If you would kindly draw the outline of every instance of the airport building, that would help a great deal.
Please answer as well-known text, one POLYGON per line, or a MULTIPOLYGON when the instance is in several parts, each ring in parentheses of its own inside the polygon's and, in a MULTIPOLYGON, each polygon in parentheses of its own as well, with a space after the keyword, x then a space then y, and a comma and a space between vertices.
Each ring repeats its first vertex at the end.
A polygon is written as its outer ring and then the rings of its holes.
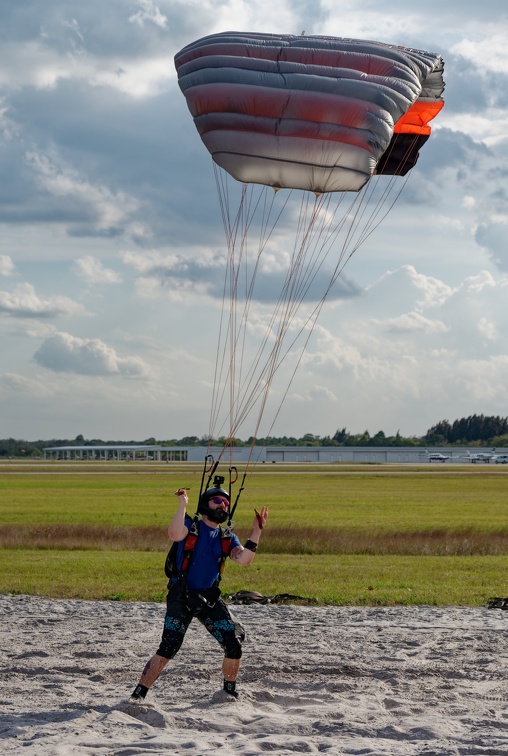
MULTIPOLYGON (((423 447, 363 447, 277 446, 255 447, 251 456, 251 447, 234 447, 227 451, 227 461, 236 464, 246 463, 250 458, 251 462, 270 463, 310 463, 323 464, 344 463, 383 464, 420 463, 443 464, 458 463, 463 464, 468 461, 467 450, 455 447, 451 450, 445 447, 441 448, 433 447, 429 455, 423 447)), ((223 447, 172 446, 152 445, 120 445, 74 446, 47 447, 43 451, 45 459, 62 461, 69 460, 185 462, 202 462, 206 454, 210 454, 217 459, 223 447)), ((485 452, 488 457, 492 450, 475 448, 474 452, 485 452)), ((487 459, 474 460, 471 456, 471 461, 490 461, 487 459)))

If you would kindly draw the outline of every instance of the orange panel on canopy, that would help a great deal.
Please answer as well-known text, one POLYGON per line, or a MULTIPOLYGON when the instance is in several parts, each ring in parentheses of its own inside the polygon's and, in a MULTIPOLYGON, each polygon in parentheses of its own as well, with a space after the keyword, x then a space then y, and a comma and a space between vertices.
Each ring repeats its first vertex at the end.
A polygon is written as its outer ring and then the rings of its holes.
POLYGON ((432 129, 428 125, 429 121, 436 117, 444 105, 443 101, 432 102, 416 101, 402 117, 396 123, 394 129, 394 133, 430 134, 432 129))

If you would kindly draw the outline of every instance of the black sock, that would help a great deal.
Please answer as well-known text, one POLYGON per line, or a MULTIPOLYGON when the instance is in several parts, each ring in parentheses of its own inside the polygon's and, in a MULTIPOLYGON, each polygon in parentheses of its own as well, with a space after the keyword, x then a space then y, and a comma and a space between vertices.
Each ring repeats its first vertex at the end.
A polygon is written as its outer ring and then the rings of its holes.
POLYGON ((138 684, 133 692, 131 696, 131 699, 142 700, 145 698, 149 688, 140 684, 138 684))
POLYGON ((228 681, 224 678, 224 691, 228 693, 230 695, 236 698, 240 697, 239 696, 238 692, 236 690, 236 682, 234 681, 228 681))

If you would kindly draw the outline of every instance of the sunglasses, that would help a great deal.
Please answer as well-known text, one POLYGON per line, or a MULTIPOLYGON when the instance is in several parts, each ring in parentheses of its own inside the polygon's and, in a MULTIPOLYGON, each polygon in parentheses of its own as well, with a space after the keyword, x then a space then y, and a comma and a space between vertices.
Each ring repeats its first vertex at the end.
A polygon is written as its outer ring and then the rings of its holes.
POLYGON ((218 505, 224 504, 228 507, 229 507, 229 503, 226 499, 218 497, 215 497, 210 499, 211 502, 218 505))

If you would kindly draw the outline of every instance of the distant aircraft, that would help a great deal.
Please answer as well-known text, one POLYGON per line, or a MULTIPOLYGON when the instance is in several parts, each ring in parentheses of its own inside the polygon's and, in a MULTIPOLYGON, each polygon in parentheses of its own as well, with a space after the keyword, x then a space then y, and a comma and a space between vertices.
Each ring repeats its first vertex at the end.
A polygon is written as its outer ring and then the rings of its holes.
POLYGON ((489 463, 496 460, 496 451, 494 447, 491 452, 482 452, 471 454, 468 449, 467 453, 464 458, 469 460, 472 463, 479 463, 477 462, 489 463))
POLYGON ((444 455, 440 453, 429 453, 427 449, 425 449, 425 453, 429 462, 437 461, 438 462, 445 462, 452 457, 445 455, 444 455))

